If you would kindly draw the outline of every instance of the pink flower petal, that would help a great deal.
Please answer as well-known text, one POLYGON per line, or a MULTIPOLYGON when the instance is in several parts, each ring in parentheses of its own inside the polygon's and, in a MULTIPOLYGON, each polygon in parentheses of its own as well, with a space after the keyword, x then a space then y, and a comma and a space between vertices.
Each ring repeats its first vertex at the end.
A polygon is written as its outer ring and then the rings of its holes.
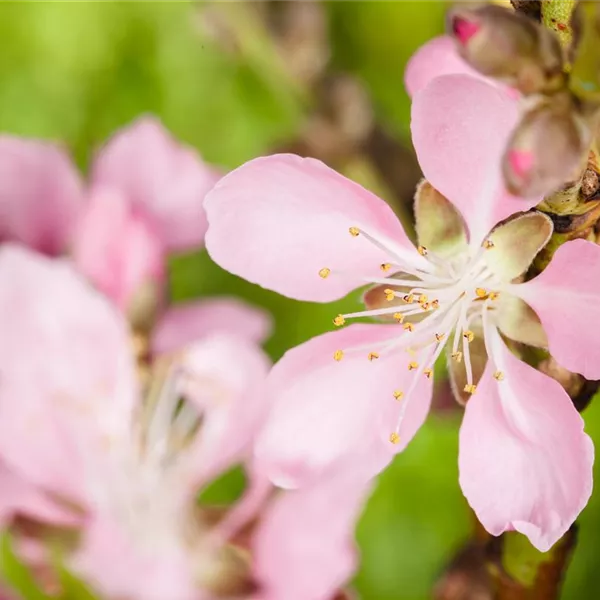
POLYGON ((414 375, 407 369, 410 356, 404 351, 382 352, 378 360, 368 361, 368 353, 379 349, 385 341, 398 335, 398 325, 375 325, 357 324, 315 338, 287 352, 270 373, 268 385, 273 404, 265 427, 257 441, 256 455, 259 466, 275 484, 285 487, 297 487, 347 462, 368 463, 373 476, 386 465, 394 454, 406 446, 426 418, 431 398, 432 382, 423 375, 410 399, 400 431, 399 444, 390 443, 390 434, 394 431, 401 405, 394 397, 394 390, 407 390, 414 375), (345 357, 337 363, 332 356, 337 349, 345 350, 345 357), (351 347, 364 346, 371 348, 351 353, 351 347))
POLYGON ((224 333, 217 333, 189 346, 182 360, 187 382, 182 391, 183 395, 191 401, 202 414, 202 426, 196 447, 192 451, 196 485, 199 479, 207 480, 249 456, 249 445, 264 421, 268 407, 265 387, 266 379, 270 366, 270 361, 259 347, 247 339, 224 333))
POLYGON ((547 335, 550 352, 562 366, 589 379, 600 379, 600 364, 597 359, 600 354, 600 338, 593 324, 600 322, 600 247, 593 243, 579 239, 567 242, 557 250, 551 262, 541 274, 527 283, 512 286, 512 292, 527 302, 534 310, 540 319, 547 335))
POLYGON ((221 175, 203 162, 194 150, 177 142, 157 119, 146 115, 116 134, 101 151, 94 162, 92 173, 92 184, 111 187, 122 193, 140 214, 151 220, 163 243, 171 250, 181 250, 201 244, 207 227, 206 219, 202 206, 203 198, 221 175))
POLYGON ((119 308, 124 311, 131 307, 136 294, 148 283, 155 285, 159 295, 165 276, 164 253, 160 238, 143 220, 134 215, 124 196, 118 191, 108 188, 96 188, 92 195, 75 232, 72 253, 78 268, 94 285, 116 303, 119 308))
MULTIPOLYGON (((94 515, 83 532, 81 544, 71 561, 72 568, 104 596, 112 598, 126 598, 132 600, 197 600, 198 592, 193 585, 191 566, 186 555, 186 548, 177 544, 177 536, 164 535, 155 540, 148 536, 145 542, 133 539, 127 529, 105 514, 94 515)), ((131 525, 135 525, 133 515, 131 525)))
POLYGON ((464 74, 479 78, 483 77, 469 66, 458 54, 455 46, 456 42, 449 36, 444 35, 433 39, 418 49, 408 62, 405 73, 405 83, 408 93, 413 96, 435 78, 443 75, 454 74, 464 74))
POLYGON ((519 117, 518 103, 507 92, 484 81, 465 75, 444 75, 433 80, 415 96, 412 108, 412 127, 413 141, 421 167, 426 178, 460 210, 469 228, 472 243, 478 244, 493 226, 513 213, 527 210, 539 202, 539 198, 524 199, 514 197, 506 191, 501 174, 501 159, 510 135, 519 117))
POLYGON ((545 552, 564 534, 588 501, 592 488, 593 444, 583 430, 583 422, 566 393, 559 383, 517 359, 506 347, 497 334, 491 351, 495 365, 489 364, 475 394, 468 403, 460 433, 460 450, 459 454, 460 482, 465 496, 486 529, 494 535, 514 529, 525 534, 536 548, 545 552), (493 376, 496 368, 504 372, 504 379, 498 382, 493 376))
POLYGON ((39 520, 54 523, 58 522, 63 523, 69 520, 69 515, 39 489, 13 472, 4 462, 0 459, 0 528, 4 528, 10 520, 16 513, 29 516, 39 520))
POLYGON ((292 155, 275 155, 251 161, 224 177, 206 197, 205 205, 210 225, 206 238, 207 249, 217 263, 231 272, 282 294, 299 299, 325 302, 341 297, 364 283, 360 276, 381 276, 379 265, 390 257, 362 236, 352 237, 348 229, 355 226, 380 239, 388 239, 398 252, 411 252, 416 262, 420 259, 389 206, 372 194, 316 160, 292 155), (318 274, 324 267, 334 272, 325 281, 318 274))
POLYGON ((269 600, 329 600, 347 581, 357 566, 357 552, 354 542, 354 527, 370 489, 368 484, 351 471, 346 471, 305 489, 286 492, 276 498, 261 520, 253 542, 253 551, 255 558, 255 575, 262 589, 261 598, 269 600))
POLYGON ((65 251, 69 243, 75 222, 82 205, 82 182, 68 155, 56 145, 50 142, 6 136, 0 136, 0 240, 12 240, 21 242, 37 250, 52 255, 57 255, 65 251))
POLYGON ((126 324, 110 304, 92 289, 67 262, 43 257, 21 247, 7 244, 0 249, 0 362, 3 366, 0 387, 0 455, 14 471, 30 481, 60 494, 74 496, 73 501, 81 499, 83 482, 83 464, 89 451, 108 436, 123 435, 129 424, 130 413, 137 399, 134 366, 131 358, 126 324))
POLYGON ((270 334, 272 327, 272 319, 266 311, 233 298, 215 298, 173 305, 169 308, 159 321, 153 332, 152 347, 154 353, 169 353, 179 350, 183 347, 208 335, 220 332, 233 334, 256 343, 262 343, 270 334))

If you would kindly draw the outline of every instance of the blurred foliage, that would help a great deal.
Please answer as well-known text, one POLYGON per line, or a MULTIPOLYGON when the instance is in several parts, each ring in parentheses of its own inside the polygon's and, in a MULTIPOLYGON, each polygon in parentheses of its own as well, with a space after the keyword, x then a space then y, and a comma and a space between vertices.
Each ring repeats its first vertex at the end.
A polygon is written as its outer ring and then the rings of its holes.
MULTIPOLYGON (((144 112, 157 113, 177 137, 197 147, 206 159, 229 169, 292 138, 299 132, 310 103, 286 75, 284 64, 261 29, 243 21, 234 23, 238 42, 228 49, 206 34, 199 3, 171 2, 0 3, 0 128, 3 132, 64 140, 84 168, 93 150, 113 131, 144 112)), ((382 477, 357 532, 364 562, 355 582, 364 600, 425 600, 441 570, 470 532, 469 513, 457 483, 457 418, 434 416, 382 477)), ((408 136, 409 102, 402 85, 405 62, 419 45, 442 31, 444 6, 441 2, 327 2, 334 66, 354 74, 364 82, 372 98, 380 124, 398 137, 408 136)), ((275 317, 277 329, 266 347, 275 360, 290 347, 330 328, 332 315, 359 304, 356 294, 332 306, 296 302, 243 282, 214 266, 204 252, 187 256, 172 258, 172 296, 179 301, 200 295, 235 294, 267 308, 275 317)), ((596 494, 581 518, 580 543, 568 576, 565 599, 587 598, 600 582, 600 573, 595 565, 600 538, 600 494, 596 494)), ((6 537, 0 545, 0 571, 31 600, 40 598, 31 586, 30 574, 15 560, 6 537)), ((213 501, 224 501, 238 494, 244 478, 235 471, 221 490, 215 488, 206 493, 213 501)), ((600 405, 593 403, 586 416, 590 433, 600 441, 600 405)), ((76 582, 66 579, 66 598, 84 600, 90 596, 76 582)), ((235 21, 236 4, 227 6, 235 21)))

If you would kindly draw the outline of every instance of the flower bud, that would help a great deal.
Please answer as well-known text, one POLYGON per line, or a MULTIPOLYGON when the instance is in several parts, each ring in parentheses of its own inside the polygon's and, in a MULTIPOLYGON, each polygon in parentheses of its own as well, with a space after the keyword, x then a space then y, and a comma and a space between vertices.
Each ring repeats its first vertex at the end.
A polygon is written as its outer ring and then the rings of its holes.
POLYGON ((487 5, 476 7, 459 7, 451 11, 449 18, 450 29, 458 43, 458 50, 462 57, 473 67, 485 75, 498 78, 526 95, 558 89, 566 82, 562 67, 562 53, 559 42, 553 34, 522 14, 512 12, 502 7, 493 5, 487 5))
POLYGON ((554 96, 526 113, 511 137, 503 159, 503 171, 507 187, 511 193, 525 197, 541 196, 559 189, 571 182, 580 178, 585 167, 590 140, 590 131, 568 96, 554 96))

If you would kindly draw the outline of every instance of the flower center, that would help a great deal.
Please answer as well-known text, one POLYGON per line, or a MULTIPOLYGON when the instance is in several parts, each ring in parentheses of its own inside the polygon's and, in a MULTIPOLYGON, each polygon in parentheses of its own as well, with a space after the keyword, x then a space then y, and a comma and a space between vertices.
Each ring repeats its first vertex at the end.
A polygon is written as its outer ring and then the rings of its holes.
MULTIPOLYGON (((367 310, 338 315, 332 320, 335 326, 342 326, 350 319, 365 317, 378 317, 399 324, 398 335, 389 338, 376 346, 356 346, 334 351, 333 359, 340 362, 347 354, 364 352, 368 361, 374 361, 387 354, 400 351, 409 353, 407 367, 412 373, 407 388, 393 390, 393 397, 401 403, 396 426, 390 437, 392 444, 400 441, 399 432, 409 402, 421 377, 432 378, 434 365, 444 349, 451 344, 451 358, 464 366, 465 378, 464 393, 471 394, 476 392, 470 345, 481 335, 485 346, 486 330, 493 326, 486 314, 494 311, 503 287, 502 281, 489 269, 485 260, 485 252, 494 246, 490 239, 477 248, 469 248, 450 259, 437 255, 420 245, 417 252, 428 262, 417 262, 397 251, 387 242, 382 242, 355 226, 348 230, 353 237, 363 237, 387 254, 389 261, 380 265, 381 272, 391 275, 380 277, 361 277, 365 282, 376 284, 366 295, 367 310)), ((344 274, 325 268, 318 272, 322 278, 344 274)), ((499 381, 504 375, 498 371, 495 376, 499 381)))

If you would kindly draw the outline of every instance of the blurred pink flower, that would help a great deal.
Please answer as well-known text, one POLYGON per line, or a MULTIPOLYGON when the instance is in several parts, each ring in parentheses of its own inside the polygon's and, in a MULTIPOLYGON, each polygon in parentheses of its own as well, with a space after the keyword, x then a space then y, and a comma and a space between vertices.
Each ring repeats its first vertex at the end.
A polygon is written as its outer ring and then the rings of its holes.
POLYGON ((255 561, 255 575, 261 587, 260 600, 331 600, 344 585, 357 568, 358 558, 353 534, 356 523, 372 487, 364 473, 359 469, 339 472, 304 489, 285 492, 276 497, 265 510, 251 545, 255 561))
MULTIPOLYGON (((240 337, 230 330, 230 319, 244 318, 244 306, 233 303, 206 306, 203 318, 209 322, 212 307, 217 317, 200 330, 205 337, 168 358, 157 358, 146 399, 142 399, 137 387, 126 322, 120 312, 102 295, 92 288, 67 261, 47 258, 16 244, 4 244, 0 249, 0 355, 3 368, 0 386, 0 525, 6 526, 16 513, 50 524, 80 527, 80 542, 66 564, 107 598, 194 600, 208 595, 213 586, 228 585, 237 577, 258 583, 260 598, 324 600, 351 575, 356 562, 352 543, 354 523, 370 485, 359 470, 306 491, 269 500, 271 484, 257 475, 245 499, 216 527, 197 504, 197 493, 213 478, 238 463, 252 463, 251 446, 269 408, 264 386, 270 363, 253 339, 263 337, 267 325, 257 318, 240 337), (251 539, 253 563, 239 554, 230 538, 263 513, 251 539), (314 560, 319 551, 319 574, 300 566, 314 560), (335 519, 329 514, 332 505, 336 507, 335 519), (284 594, 286 581, 291 591, 284 594)), ((39 563, 45 555, 29 541, 27 556, 39 563)))
POLYGON ((464 493, 484 526, 494 535, 513 528, 526 534, 539 549, 546 550, 564 533, 588 501, 592 485, 593 447, 568 396, 558 383, 517 359, 506 347, 503 337, 548 349, 562 365, 589 378, 600 379, 600 366, 592 358, 600 352, 600 340, 587 325, 600 317, 600 281, 593 275, 600 267, 600 247, 579 240, 563 244, 546 270, 531 282, 516 284, 552 233, 552 222, 540 213, 528 213, 502 224, 510 215, 535 206, 539 199, 519 199, 508 194, 501 179, 500 158, 519 113, 513 94, 466 73, 439 76, 418 83, 412 109, 412 139, 426 180, 418 189, 415 208, 419 248, 413 246, 387 204, 318 161, 284 154, 253 160, 224 177, 204 199, 210 226, 205 240, 211 257, 227 270, 295 299, 323 302, 334 300, 367 283, 376 285, 364 295, 368 310, 335 317, 338 327, 353 317, 378 317, 394 325, 356 325, 318 337, 288 352, 271 372, 269 386, 274 405, 256 450, 257 460, 274 482, 286 487, 298 487, 336 470, 362 465, 374 474, 410 441, 426 417, 429 408, 434 363, 446 348, 455 393, 467 405, 460 436, 460 480, 464 493))
POLYGON ((142 117, 113 136, 95 158, 91 169, 89 201, 75 236, 73 247, 73 258, 80 269, 87 276, 123 310, 136 310, 139 299, 136 294, 156 296, 160 299, 165 277, 167 253, 201 247, 207 226, 202 201, 206 193, 221 176, 217 171, 205 165, 195 151, 177 142, 156 118, 142 117))
POLYGON ((51 142, 0 136, 0 241, 18 241, 43 253, 55 256, 70 252, 79 269, 122 310, 134 317, 136 312, 156 311, 165 292, 166 254, 201 247, 207 225, 202 205, 203 197, 219 178, 220 173, 203 162, 194 150, 176 141, 157 119, 146 115, 113 136, 93 160, 89 184, 85 190, 81 178, 66 152, 51 142))
POLYGON ((69 156, 60 146, 46 141, 25 139, 4 135, 0 137, 0 241, 17 241, 50 255, 59 255, 66 251, 84 203, 83 183, 69 156))

